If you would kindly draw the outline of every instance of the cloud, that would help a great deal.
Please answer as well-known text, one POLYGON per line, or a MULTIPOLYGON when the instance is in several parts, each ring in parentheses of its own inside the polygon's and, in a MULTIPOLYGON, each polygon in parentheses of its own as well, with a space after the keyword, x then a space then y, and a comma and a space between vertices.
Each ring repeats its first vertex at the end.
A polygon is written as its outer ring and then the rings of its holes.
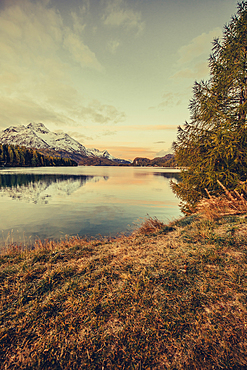
POLYGON ((98 137, 105 136, 112 136, 116 134, 116 131, 110 131, 108 130, 103 132, 99 135, 98 136, 98 137))
POLYGON ((157 109, 162 111, 165 110, 166 107, 173 107, 181 105, 183 101, 183 97, 186 95, 183 93, 179 93, 167 92, 163 94, 161 103, 160 103, 156 106, 149 107, 149 109, 157 109))
POLYGON ((115 106, 102 104, 96 99, 92 101, 86 106, 83 106, 78 112, 81 118, 93 121, 94 122, 102 124, 114 123, 118 123, 124 121, 126 117, 125 113, 119 111, 114 107, 115 106))
POLYGON ((179 64, 189 63, 198 57, 209 52, 213 39, 217 38, 222 36, 222 30, 218 27, 207 33, 203 33, 195 38, 187 45, 181 47, 178 51, 179 56, 178 63, 179 64))
POLYGON ((108 48, 111 53, 114 54, 116 53, 116 51, 120 44, 120 42, 116 40, 112 40, 108 42, 108 48))
MULTIPOLYGON (((80 16, 75 12, 72 11, 71 14, 73 26, 74 32, 77 34, 82 34, 85 29, 86 25, 83 21, 83 20, 82 16, 80 16)), ((81 10, 80 14, 81 13, 83 14, 86 10, 84 9, 85 10, 81 10)))
POLYGON ((179 57, 175 68, 179 70, 173 74, 169 79, 190 79, 197 80, 205 78, 209 75, 209 70, 207 61, 212 48, 212 43, 213 39, 217 38, 222 36, 222 30, 218 27, 207 33, 203 33, 195 38, 187 45, 182 46, 178 51, 179 57))
POLYGON ((182 69, 174 74, 174 75, 169 78, 173 79, 176 79, 187 78, 196 80, 205 78, 209 73, 210 71, 208 66, 208 62, 200 62, 202 63, 198 63, 191 67, 182 69))
POLYGON ((177 126, 173 125, 163 124, 165 125, 130 125, 132 126, 127 125, 123 126, 119 125, 116 127, 117 131, 154 131, 173 130, 177 130, 177 126))
POLYGON ((13 57, 17 57, 17 60, 22 61, 35 61, 35 56, 44 52, 47 53, 54 53, 54 51, 58 49, 59 45, 62 41, 62 20, 59 14, 53 9, 44 8, 41 3, 32 3, 27 0, 20 2, 14 2, 10 1, 5 8, 0 14, 0 42, 1 48, 8 48, 10 53, 4 57, 5 61, 8 58, 11 62, 13 57))
POLYGON ((167 130, 177 130, 177 126, 173 125, 169 125, 166 124, 162 125, 156 125, 144 126, 144 128, 142 129, 147 130, 159 131, 162 130, 160 131, 167 130))
POLYGON ((15 125, 26 124, 32 121, 53 123, 59 125, 73 125, 77 123, 62 112, 61 113, 54 111, 27 98, 16 98, 18 97, 13 98, 7 97, 5 98, 1 96, 0 103, 0 129, 3 129, 11 125, 15 125), (12 115, 11 113, 14 108, 14 112, 12 115))
POLYGON ((30 67, 39 66, 36 64, 49 58, 60 60, 66 55, 61 54, 67 52, 74 61, 80 64, 82 68, 87 67, 94 68, 98 70, 102 68, 94 53, 83 41, 79 33, 78 17, 72 14, 74 21, 74 28, 77 32, 65 25, 60 13, 56 9, 44 5, 44 2, 32 2, 29 0, 25 0, 18 2, 10 1, 0 13, 0 46, 1 56, 4 51, 4 61, 13 64, 15 58, 17 63, 30 67))
POLYGON ((83 43, 78 35, 72 32, 68 29, 67 30, 67 34, 64 38, 63 44, 64 48, 68 50, 70 52, 70 56, 74 59, 74 61, 79 63, 82 67, 87 67, 95 69, 100 71, 104 69, 102 67, 101 65, 98 61, 95 55, 95 53, 90 50, 88 46, 83 43))
MULTIPOLYGON (((92 140, 94 139, 90 136, 85 135, 76 131, 67 131, 68 135, 82 143, 85 141, 83 140, 92 140)), ((58 131, 59 130, 55 131, 58 132, 58 131)))
MULTIPOLYGON (((122 145, 116 146, 107 145, 107 151, 110 153, 114 156, 118 158, 132 159, 132 160, 136 157, 143 157, 154 158, 156 152, 147 147, 138 147, 126 145, 122 145)), ((100 146, 101 145, 97 145, 98 150, 105 150, 105 148, 100 146)), ((89 147, 88 144, 87 147, 89 147)))
POLYGON ((128 2, 121 0, 110 0, 105 4, 107 4, 105 10, 103 17, 102 15, 103 24, 108 26, 117 27, 121 26, 128 30, 133 29, 137 30, 137 34, 140 34, 144 30, 145 24, 142 20, 141 12, 136 11, 128 7, 128 2))
POLYGON ((172 154, 173 152, 172 148, 171 147, 166 150, 162 150, 156 153, 155 156, 160 157, 162 157, 168 154, 172 154))
MULTIPOLYGON (((119 111, 113 106, 104 105, 99 102, 94 101, 86 106, 81 105, 71 100, 71 107, 69 108, 63 106, 63 102, 69 97, 61 91, 61 96, 57 97, 57 101, 54 99, 49 102, 49 95, 44 99, 36 100, 24 95, 22 98, 18 97, 1 97, 0 102, 0 127, 5 128, 10 125, 26 124, 31 121, 39 121, 57 125, 60 126, 81 126, 85 127, 85 123, 115 124, 125 119, 125 114, 119 111)), ((100 136, 105 135, 112 135, 116 133, 105 130, 100 136)))
POLYGON ((87 118, 93 123, 116 123, 124 120, 125 114, 113 106, 104 104, 98 101, 84 98, 74 86, 71 77, 72 69, 70 64, 71 60, 81 66, 81 74, 87 68, 99 71, 103 69, 95 54, 84 42, 81 35, 84 25, 82 20, 84 9, 78 15, 72 14, 72 27, 67 26, 58 10, 52 7, 49 1, 35 1, 24 0, 20 1, 8 0, 0 10, 0 124, 2 128, 14 124, 26 123, 32 121, 43 121, 47 124, 52 123, 59 125, 71 125, 75 126, 82 125, 87 118))

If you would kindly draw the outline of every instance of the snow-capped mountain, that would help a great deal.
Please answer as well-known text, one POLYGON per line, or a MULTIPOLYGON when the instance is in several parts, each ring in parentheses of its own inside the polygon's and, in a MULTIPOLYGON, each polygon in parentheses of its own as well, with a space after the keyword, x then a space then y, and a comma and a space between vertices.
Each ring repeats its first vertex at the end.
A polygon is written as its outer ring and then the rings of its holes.
POLYGON ((26 126, 22 125, 18 126, 12 126, 0 132, 0 143, 4 144, 24 146, 28 148, 45 149, 49 149, 55 151, 63 151, 87 157, 105 158, 115 162, 127 162, 127 161, 116 158, 109 154, 108 151, 100 151, 97 149, 88 149, 80 143, 65 133, 58 133, 52 132, 46 128, 44 124, 40 123, 31 123, 26 126))
POLYGON ((105 150, 106 151, 100 151, 97 149, 87 149, 87 153, 89 153, 89 155, 99 157, 107 158, 111 160, 115 160, 118 158, 113 157, 109 152, 105 150))

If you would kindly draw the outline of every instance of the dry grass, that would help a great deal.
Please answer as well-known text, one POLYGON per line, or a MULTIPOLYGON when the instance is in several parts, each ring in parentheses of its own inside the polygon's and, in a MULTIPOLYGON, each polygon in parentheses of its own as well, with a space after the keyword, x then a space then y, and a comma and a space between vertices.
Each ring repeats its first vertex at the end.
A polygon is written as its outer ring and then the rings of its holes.
POLYGON ((229 215, 233 215, 244 214, 247 212, 247 201, 242 193, 241 195, 235 190, 232 192, 228 191, 218 179, 218 182, 223 189, 225 193, 224 195, 218 197, 212 196, 209 193, 206 188, 209 199, 205 198, 200 201, 197 207, 197 212, 203 215, 208 219, 214 220, 218 219, 223 216, 229 215))
POLYGON ((86 240, 74 238, 58 243, 37 243, 33 251, 24 251, 14 247, 0 256, 1 269, 0 276, 0 369, 134 369, 247 369, 247 343, 246 276, 247 272, 245 218, 232 216, 214 222, 191 217, 165 225, 156 220, 149 220, 133 235, 112 240, 86 240), (230 231, 240 228, 242 233, 230 231))
POLYGON ((172 231, 174 230, 173 226, 164 224, 163 222, 159 220, 155 217, 153 218, 149 217, 144 220, 138 228, 138 234, 144 234, 159 233, 163 233, 167 232, 172 231))

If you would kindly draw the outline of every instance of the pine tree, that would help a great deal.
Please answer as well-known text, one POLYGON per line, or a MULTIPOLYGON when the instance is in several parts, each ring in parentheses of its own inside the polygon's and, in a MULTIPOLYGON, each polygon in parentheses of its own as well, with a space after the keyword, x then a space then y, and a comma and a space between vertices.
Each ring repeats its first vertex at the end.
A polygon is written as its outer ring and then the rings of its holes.
POLYGON ((14 157, 14 164, 15 166, 19 166, 20 164, 20 149, 18 146, 13 149, 14 157))
POLYGON ((0 144, 0 166, 3 166, 4 162, 4 159, 3 146, 4 145, 0 144))
POLYGON ((209 59, 210 77, 209 81, 196 82, 193 89, 194 96, 190 103, 189 108, 191 112, 191 122, 185 124, 184 128, 179 127, 177 141, 173 144, 175 152, 175 158, 179 166, 188 168, 181 172, 182 180, 179 184, 172 183, 173 192, 182 200, 181 208, 184 213, 193 212, 198 201, 206 196, 206 189, 214 195, 220 194, 222 190, 216 181, 219 180, 230 190, 237 187, 247 179, 247 129, 246 125, 247 105, 247 1, 238 3, 238 12, 224 28, 222 41, 215 39, 213 44, 212 53, 209 59))
POLYGON ((7 163, 10 167, 11 166, 13 165, 14 157, 13 148, 12 146, 8 146, 7 149, 7 163))
POLYGON ((25 166, 25 149, 26 148, 22 147, 20 149, 20 166, 25 166))
POLYGON ((39 166, 38 157, 36 150, 33 150, 33 153, 31 161, 31 165, 34 167, 39 166))

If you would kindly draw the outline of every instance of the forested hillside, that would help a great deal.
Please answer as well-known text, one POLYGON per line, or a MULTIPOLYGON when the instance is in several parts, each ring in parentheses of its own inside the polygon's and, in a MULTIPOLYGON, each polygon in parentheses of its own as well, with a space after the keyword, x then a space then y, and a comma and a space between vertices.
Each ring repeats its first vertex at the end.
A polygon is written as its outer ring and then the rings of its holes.
POLYGON ((22 146, 18 146, 10 145, 0 144, 0 167, 26 167, 49 166, 77 166, 76 162, 69 158, 53 157, 54 156, 44 155, 40 153, 36 150, 27 148, 22 146))
POLYGON ((156 157, 153 159, 144 158, 140 157, 136 157, 133 161, 132 166, 149 166, 168 167, 175 167, 177 166, 174 155, 172 154, 168 154, 163 157, 156 157))

